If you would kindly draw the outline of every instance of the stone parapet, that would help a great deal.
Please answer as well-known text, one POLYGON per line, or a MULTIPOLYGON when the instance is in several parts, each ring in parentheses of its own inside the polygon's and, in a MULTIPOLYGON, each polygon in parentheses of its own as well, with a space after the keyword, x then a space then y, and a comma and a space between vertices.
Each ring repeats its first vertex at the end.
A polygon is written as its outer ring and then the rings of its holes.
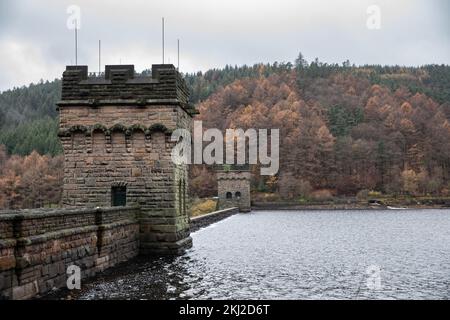
POLYGON ((222 220, 235 214, 239 212, 239 208, 235 207, 234 208, 230 208, 222 210, 212 212, 204 215, 198 216, 191 218, 191 222, 190 224, 191 228, 191 232, 194 232, 200 229, 205 227, 222 220))
POLYGON ((67 268, 72 265, 80 267, 82 280, 115 265, 120 262, 129 260, 139 253, 139 208, 125 207, 113 208, 75 209, 38 209, 4 212, 0 212, 0 299, 26 299, 47 293, 54 288, 59 288, 66 285, 67 277, 67 268))

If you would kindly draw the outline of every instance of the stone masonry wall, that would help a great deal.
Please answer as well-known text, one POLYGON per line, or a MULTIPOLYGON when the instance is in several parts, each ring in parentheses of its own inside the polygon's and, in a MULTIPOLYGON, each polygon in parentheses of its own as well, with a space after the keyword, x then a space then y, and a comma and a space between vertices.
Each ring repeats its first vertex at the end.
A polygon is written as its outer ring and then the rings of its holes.
POLYGON ((230 208, 212 212, 207 214, 194 217, 191 218, 191 232, 193 232, 197 231, 202 228, 206 227, 212 224, 222 220, 231 216, 239 212, 239 208, 235 207, 234 208, 230 208))
POLYGON ((70 207, 81 207, 89 204, 97 206, 107 206, 111 204, 111 186, 123 184, 128 186, 127 200, 131 203, 141 204, 142 209, 163 209, 166 201, 168 206, 174 206, 174 191, 166 189, 173 186, 174 172, 170 154, 174 143, 170 141, 170 132, 179 126, 187 126, 187 120, 183 116, 183 112, 175 107, 166 107, 143 109, 137 109, 130 107, 104 107, 97 109, 91 109, 86 106, 76 108, 64 108, 60 109, 61 131, 72 130, 68 135, 60 134, 65 156, 65 166, 63 204, 70 207), (160 126, 151 130, 152 124, 160 126))
POLYGON ((0 299, 26 299, 47 293, 54 288, 59 288, 66 285, 67 277, 67 269, 71 264, 80 267, 82 280, 95 274, 120 262, 128 260, 139 253, 139 226, 137 218, 139 209, 122 207, 97 209, 76 209, 72 210, 64 209, 49 210, 39 209, 5 212, 0 212, 0 299))

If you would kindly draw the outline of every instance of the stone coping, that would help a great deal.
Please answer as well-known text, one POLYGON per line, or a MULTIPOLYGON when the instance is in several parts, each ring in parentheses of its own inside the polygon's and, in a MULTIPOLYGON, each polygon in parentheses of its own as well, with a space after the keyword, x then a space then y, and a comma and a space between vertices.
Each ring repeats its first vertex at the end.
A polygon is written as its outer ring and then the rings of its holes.
POLYGON ((190 225, 191 232, 195 232, 204 227, 206 227, 210 225, 226 218, 232 215, 239 213, 239 208, 235 207, 231 207, 233 208, 228 208, 221 210, 212 212, 204 215, 198 216, 191 218, 190 225))
POLYGON ((101 208, 83 208, 73 209, 69 208, 41 209, 30 209, 10 210, 6 210, 0 211, 0 221, 13 220, 17 218, 30 219, 36 219, 63 216, 84 214, 107 213, 111 213, 123 211, 131 211, 138 210, 140 207, 115 207, 101 208))
POLYGON ((228 208, 221 210, 215 211, 207 214, 201 215, 194 217, 191 218, 191 222, 193 222, 208 218, 214 216, 220 215, 226 213, 230 213, 236 210, 238 210, 238 207, 231 207, 233 208, 228 208))

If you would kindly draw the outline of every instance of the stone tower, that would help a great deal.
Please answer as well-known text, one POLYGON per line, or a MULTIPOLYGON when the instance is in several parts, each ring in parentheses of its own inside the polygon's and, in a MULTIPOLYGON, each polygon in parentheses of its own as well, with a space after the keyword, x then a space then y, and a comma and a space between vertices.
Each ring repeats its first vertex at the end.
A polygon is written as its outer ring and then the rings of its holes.
POLYGON ((248 166, 239 166, 224 166, 217 170, 218 191, 219 205, 219 210, 232 207, 238 207, 241 212, 247 212, 251 211, 250 184, 250 180, 251 174, 248 166))
POLYGON ((178 253, 183 249, 192 245, 189 229, 189 218, 186 207, 188 182, 187 165, 175 165, 171 160, 171 151, 176 142, 171 142, 170 136, 172 131, 178 128, 192 130, 192 119, 196 112, 189 102, 189 93, 184 80, 172 64, 152 65, 151 76, 136 76, 133 65, 116 65, 106 66, 104 76, 90 78, 87 66, 68 66, 63 74, 62 87, 62 100, 58 103, 60 118, 60 138, 63 147, 65 160, 63 196, 63 206, 74 207, 138 205, 141 207, 140 220, 140 253, 178 253))

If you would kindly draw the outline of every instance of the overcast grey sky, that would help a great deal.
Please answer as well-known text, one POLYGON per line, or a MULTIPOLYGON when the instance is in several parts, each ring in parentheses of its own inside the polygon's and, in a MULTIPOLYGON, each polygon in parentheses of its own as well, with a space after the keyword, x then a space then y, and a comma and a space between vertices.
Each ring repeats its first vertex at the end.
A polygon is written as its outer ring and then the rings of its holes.
POLYGON ((166 18, 166 62, 176 63, 176 39, 181 38, 181 71, 190 72, 228 65, 281 61, 293 61, 300 50, 309 61, 317 57, 322 61, 341 63, 347 59, 356 64, 382 64, 419 65, 433 63, 450 64, 450 1, 440 0, 223 0, 22 0, 0 0, 0 91, 38 81, 60 77, 66 65, 74 62, 74 31, 67 28, 68 13, 67 8, 71 5, 78 5, 81 9, 81 29, 79 33, 79 64, 88 64, 90 71, 98 71, 97 61, 98 39, 102 40, 103 64, 134 64, 139 71, 161 62, 161 16, 166 18), (377 30, 368 30, 366 23, 369 16, 366 11, 369 5, 379 5, 381 12, 381 28, 377 30))

